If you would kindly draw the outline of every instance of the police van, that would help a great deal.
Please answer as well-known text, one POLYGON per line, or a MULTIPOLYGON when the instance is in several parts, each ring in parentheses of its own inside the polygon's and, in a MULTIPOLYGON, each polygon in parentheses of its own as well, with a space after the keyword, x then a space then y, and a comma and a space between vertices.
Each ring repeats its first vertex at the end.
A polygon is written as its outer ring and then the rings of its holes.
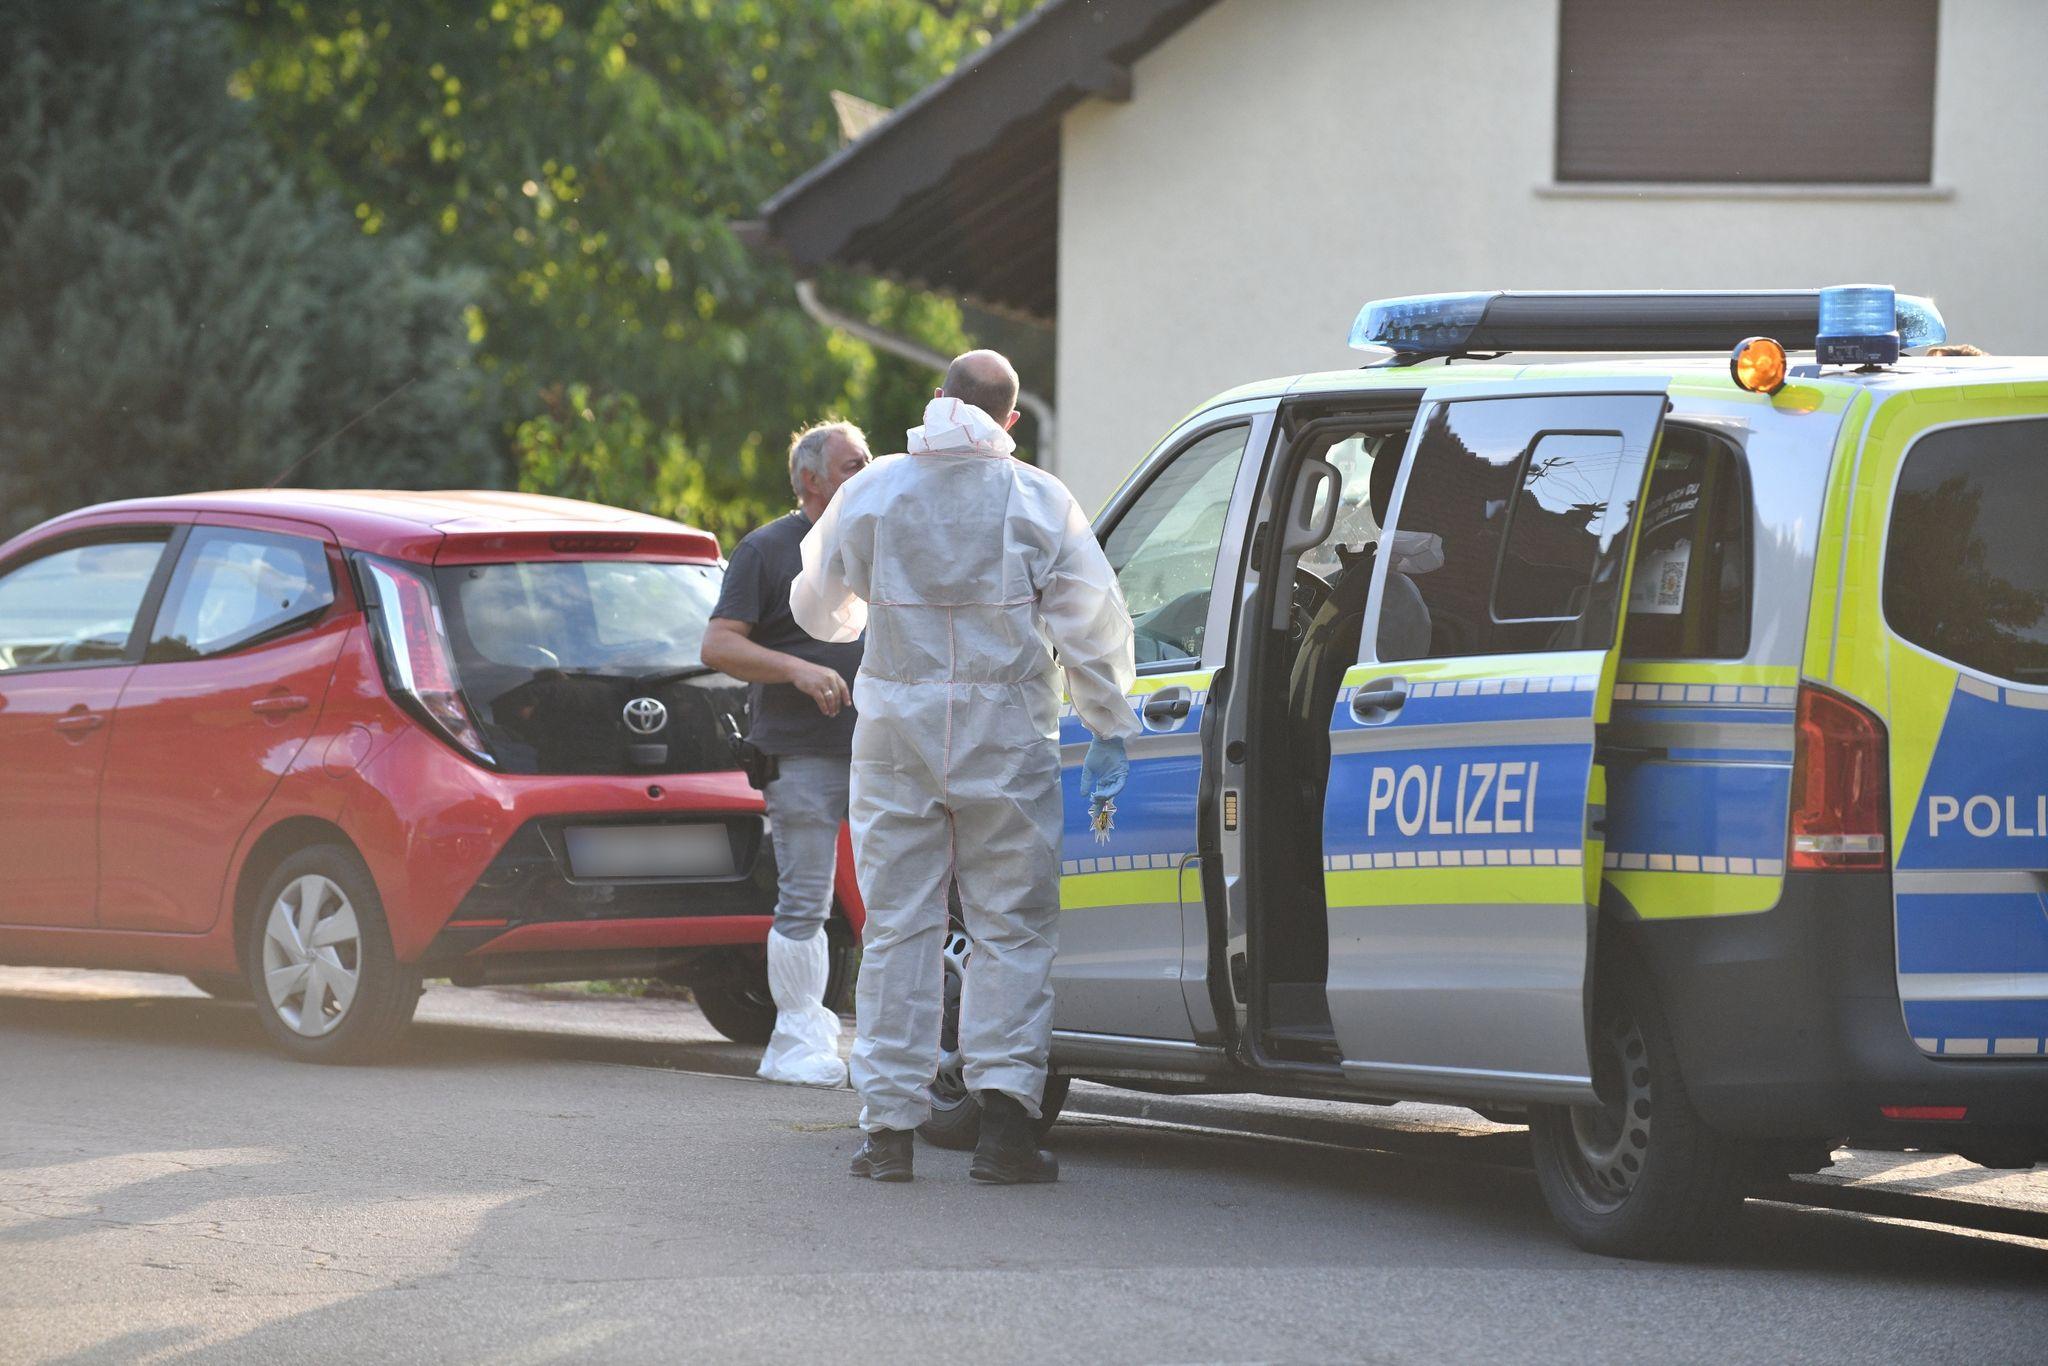
MULTIPOLYGON (((1945 337, 1933 305, 1877 286, 1804 292, 1434 295, 1368 304, 1352 342, 1387 354, 1361 369, 1251 385, 1217 396, 1168 435, 1097 522, 1138 627, 1140 736, 1106 844, 1089 831, 1076 784, 1087 733, 1064 719, 1068 792, 1050 1115, 1073 1076, 1148 1089, 1450 1102, 1527 1121, 1548 1207, 1582 1247, 1633 1256, 1679 1251, 1756 1180, 1823 1167, 1837 1144, 1945 1150, 1994 1167, 2048 1159, 2048 360, 1907 355, 1945 337)), ((957 1139, 962 1096, 942 1072, 931 1133, 957 1139)))

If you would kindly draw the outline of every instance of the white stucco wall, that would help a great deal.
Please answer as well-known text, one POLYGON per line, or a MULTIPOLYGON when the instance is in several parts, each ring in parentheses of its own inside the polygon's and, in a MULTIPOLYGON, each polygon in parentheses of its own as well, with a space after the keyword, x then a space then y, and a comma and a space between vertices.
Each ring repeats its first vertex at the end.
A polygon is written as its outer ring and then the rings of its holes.
POLYGON ((1372 297, 1473 288, 1789 287, 1876 279, 1938 300, 1956 337, 2002 352, 2048 352, 2048 270, 2041 237, 2048 210, 2048 5, 2036 0, 1942 0, 1932 192, 1758 197, 1715 192, 1648 198, 1557 191, 1552 185, 1558 19, 1555 0, 1223 0, 1136 64, 1129 103, 1086 102, 1067 115, 1063 132, 1058 348, 1059 473, 1094 508, 1170 425, 1213 392, 1254 378, 1356 364, 1344 341, 1358 306, 1372 297))

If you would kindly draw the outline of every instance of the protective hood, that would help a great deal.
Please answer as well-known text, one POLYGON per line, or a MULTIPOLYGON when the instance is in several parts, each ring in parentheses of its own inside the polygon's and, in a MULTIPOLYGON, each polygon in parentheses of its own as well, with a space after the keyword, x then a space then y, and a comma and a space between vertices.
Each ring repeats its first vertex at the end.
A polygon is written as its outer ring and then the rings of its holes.
POLYGON ((1433 572, 1445 563, 1441 537, 1436 533, 1397 531, 1389 539, 1388 549, 1392 552, 1391 568, 1410 576, 1433 572))
POLYGON ((907 452, 912 453, 974 453, 1006 455, 1015 451, 1016 443, 1002 426, 982 409, 954 398, 938 397, 927 403, 923 425, 909 430, 907 452))

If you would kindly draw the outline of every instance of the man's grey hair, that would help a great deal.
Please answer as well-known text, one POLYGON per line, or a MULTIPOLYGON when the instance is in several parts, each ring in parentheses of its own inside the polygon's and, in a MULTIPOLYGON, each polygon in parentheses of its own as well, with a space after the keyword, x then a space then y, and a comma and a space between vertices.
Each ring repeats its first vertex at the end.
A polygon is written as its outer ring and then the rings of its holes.
POLYGON ((1000 423, 1015 408, 1021 382, 1008 359, 996 351, 983 349, 964 353, 952 360, 945 377, 943 394, 979 408, 1000 423))
POLYGON ((802 428, 792 436, 788 457, 790 481, 794 495, 801 501, 805 494, 801 475, 808 471, 821 485, 827 482, 831 440, 835 436, 857 443, 864 442, 866 436, 858 426, 842 420, 829 420, 802 428))

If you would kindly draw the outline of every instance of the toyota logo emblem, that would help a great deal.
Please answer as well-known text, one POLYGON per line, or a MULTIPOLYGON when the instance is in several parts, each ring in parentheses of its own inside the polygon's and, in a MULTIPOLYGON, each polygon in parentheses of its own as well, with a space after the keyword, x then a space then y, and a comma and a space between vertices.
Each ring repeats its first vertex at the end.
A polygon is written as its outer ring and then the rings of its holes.
POLYGON ((628 702, 624 707, 623 718, 628 729, 639 735, 654 735, 667 725, 668 709, 664 703, 651 697, 638 697, 628 702))

